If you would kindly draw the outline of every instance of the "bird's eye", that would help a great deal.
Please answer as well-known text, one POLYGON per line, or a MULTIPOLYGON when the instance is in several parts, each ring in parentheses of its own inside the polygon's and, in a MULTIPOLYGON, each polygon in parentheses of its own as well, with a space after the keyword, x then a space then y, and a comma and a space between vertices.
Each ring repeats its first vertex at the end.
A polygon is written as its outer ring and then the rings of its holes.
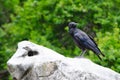
POLYGON ((28 50, 28 56, 31 56, 29 57, 39 54, 37 53, 39 52, 30 50, 29 52, 28 50))

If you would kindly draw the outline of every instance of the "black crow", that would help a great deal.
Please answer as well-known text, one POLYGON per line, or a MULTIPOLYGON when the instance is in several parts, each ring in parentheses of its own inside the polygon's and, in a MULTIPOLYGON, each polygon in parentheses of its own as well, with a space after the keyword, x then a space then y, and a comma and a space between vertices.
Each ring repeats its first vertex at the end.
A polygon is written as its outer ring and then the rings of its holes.
POLYGON ((103 54, 102 53, 95 42, 92 38, 93 37, 91 37, 81 30, 77 28, 76 27, 77 23, 73 22, 70 22, 68 25, 69 28, 69 32, 72 37, 74 41, 77 45, 82 51, 81 55, 80 56, 80 57, 84 57, 83 56, 87 49, 90 50, 91 50, 97 55, 100 60, 102 60, 100 56, 98 55, 102 54, 103 57, 105 55, 103 54))

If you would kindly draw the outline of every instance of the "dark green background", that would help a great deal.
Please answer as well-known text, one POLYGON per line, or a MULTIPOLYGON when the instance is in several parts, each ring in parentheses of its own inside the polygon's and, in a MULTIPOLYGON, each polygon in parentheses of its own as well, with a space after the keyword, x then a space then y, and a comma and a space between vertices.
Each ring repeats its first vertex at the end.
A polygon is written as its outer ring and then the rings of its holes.
MULTIPOLYGON (((36 43, 40 45, 43 45, 56 51, 63 55, 71 57, 74 57, 79 55, 81 51, 79 48, 77 48, 68 32, 68 30, 67 26, 70 21, 73 21, 79 23, 78 27, 90 35, 94 37, 95 40, 102 52, 107 56, 103 58, 103 61, 101 61, 95 56, 93 52, 89 51, 86 53, 85 57, 90 59, 96 63, 106 67, 108 67, 114 70, 115 71, 120 72, 120 20, 120 0, 0 0, 0 70, 3 70, 7 68, 6 63, 9 58, 15 53, 17 47, 17 43, 23 40, 28 40, 32 42, 36 43)), ((7 79, 0 79, 1 80, 8 80, 8 76, 7 79)), ((10 77, 9 80, 11 80, 10 77)))

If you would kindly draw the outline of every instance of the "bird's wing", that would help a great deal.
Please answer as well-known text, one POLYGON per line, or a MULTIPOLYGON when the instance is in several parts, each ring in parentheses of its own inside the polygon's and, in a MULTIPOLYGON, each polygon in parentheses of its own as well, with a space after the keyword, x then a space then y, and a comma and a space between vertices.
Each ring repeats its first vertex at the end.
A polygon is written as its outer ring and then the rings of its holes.
POLYGON ((77 33, 74 35, 75 39, 79 42, 84 46, 89 49, 94 49, 92 48, 96 47, 96 43, 95 43, 90 39, 88 35, 84 33, 78 33, 80 32, 77 33))
POLYGON ((96 46, 98 46, 94 40, 90 35, 88 35, 90 39, 94 42, 96 46))
POLYGON ((74 36, 78 43, 79 41, 81 45, 86 48, 91 50, 97 55, 100 60, 102 60, 100 56, 99 56, 101 52, 98 47, 97 47, 95 42, 89 38, 90 37, 86 34, 84 34, 76 33, 74 36))
POLYGON ((97 46, 98 46, 92 37, 88 35, 90 39, 94 42, 97 48, 100 52, 102 55, 103 56, 105 56, 97 46))

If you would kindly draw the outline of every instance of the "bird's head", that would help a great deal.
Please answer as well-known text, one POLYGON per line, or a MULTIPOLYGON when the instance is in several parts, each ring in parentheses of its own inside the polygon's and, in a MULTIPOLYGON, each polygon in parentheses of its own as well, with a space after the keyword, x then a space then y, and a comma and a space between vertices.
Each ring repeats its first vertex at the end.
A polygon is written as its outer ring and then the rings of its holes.
POLYGON ((70 22, 68 25, 69 29, 74 28, 76 27, 77 23, 73 22, 70 22))

